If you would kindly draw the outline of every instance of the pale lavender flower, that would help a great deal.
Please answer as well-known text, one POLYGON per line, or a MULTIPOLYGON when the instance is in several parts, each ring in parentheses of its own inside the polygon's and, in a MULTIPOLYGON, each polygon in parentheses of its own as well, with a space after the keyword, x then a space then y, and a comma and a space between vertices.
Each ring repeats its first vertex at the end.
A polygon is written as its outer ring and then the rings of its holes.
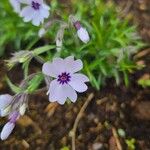
POLYGON ((58 58, 53 59, 52 63, 48 62, 46 62, 43 66, 42 71, 45 75, 56 78, 50 83, 48 92, 47 92, 49 95, 49 100, 50 102, 54 102, 56 101, 60 104, 64 104, 67 98, 68 98, 73 102, 75 102, 77 99, 77 95, 76 91, 81 93, 87 90, 87 85, 84 83, 89 81, 88 77, 80 73, 75 73, 77 72, 83 68, 83 64, 81 60, 80 59, 76 60, 75 61, 73 56, 68 56, 70 57, 64 58, 66 59, 58 58))
POLYGON ((7 116, 8 114, 9 118, 9 121, 6 123, 1 132, 1 139, 3 140, 7 139, 9 135, 10 135, 13 130, 15 126, 16 121, 17 121, 22 114, 23 116, 25 112, 27 107, 28 99, 28 95, 25 93, 19 93, 21 94, 17 94, 13 96, 12 96, 8 94, 6 94, 0 95, 0 116, 7 116))
POLYGON ((50 7, 43 2, 43 0, 19 0, 23 3, 27 4, 27 6, 26 6, 22 9, 20 14, 21 16, 22 17, 23 17, 25 22, 33 21, 32 22, 32 24, 36 26, 39 26, 41 22, 42 23, 43 23, 45 18, 49 18, 48 17, 50 13, 49 12, 50 7))
POLYGON ((76 21, 75 23, 74 21, 74 25, 77 31, 77 34, 80 40, 85 43, 88 43, 90 39, 89 35, 86 29, 82 27, 79 21, 76 21))
POLYGON ((1 132, 1 136, 0 134, 2 140, 3 140, 7 139, 12 132, 15 126, 16 121, 18 120, 20 116, 19 112, 14 112, 10 114, 9 117, 9 121, 6 123, 1 132))
POLYGON ((21 5, 20 0, 9 0, 9 1, 13 8, 16 13, 20 13, 21 7, 21 5))

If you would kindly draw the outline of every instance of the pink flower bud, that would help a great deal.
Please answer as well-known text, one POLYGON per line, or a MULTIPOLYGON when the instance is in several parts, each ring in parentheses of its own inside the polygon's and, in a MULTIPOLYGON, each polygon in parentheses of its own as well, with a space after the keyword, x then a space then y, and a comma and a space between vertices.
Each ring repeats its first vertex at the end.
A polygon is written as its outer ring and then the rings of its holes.
POLYGON ((77 34, 80 40, 85 43, 88 43, 90 39, 89 35, 86 29, 82 27, 79 21, 76 21, 74 24, 75 27, 77 31, 77 34))
POLYGON ((90 39, 89 35, 86 29, 82 27, 77 31, 77 34, 80 39, 83 43, 88 43, 90 39))

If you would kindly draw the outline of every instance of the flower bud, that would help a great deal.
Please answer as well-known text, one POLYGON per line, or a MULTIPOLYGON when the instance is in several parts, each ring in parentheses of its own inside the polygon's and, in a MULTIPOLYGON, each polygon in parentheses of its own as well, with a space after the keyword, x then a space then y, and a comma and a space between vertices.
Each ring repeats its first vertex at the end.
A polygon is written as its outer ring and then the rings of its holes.
POLYGON ((13 8, 16 13, 20 13, 20 1, 18 0, 9 0, 9 1, 13 8))
POLYGON ((85 43, 88 43, 90 39, 89 35, 86 29, 82 27, 77 31, 77 34, 81 41, 85 43))
POLYGON ((19 108, 19 112, 21 116, 22 114, 22 117, 25 113, 27 106, 25 103, 19 108))
POLYGON ((90 39, 89 35, 86 29, 82 27, 79 21, 76 21, 74 24, 74 25, 77 30, 77 34, 80 40, 85 43, 88 43, 90 39))
POLYGON ((55 41, 56 41, 56 49, 59 53, 62 49, 63 43, 64 34, 64 31, 67 26, 66 24, 62 24, 59 29, 57 33, 55 41))
POLYGON ((11 106, 10 105, 5 108, 6 109, 1 109, 0 112, 0 116, 2 117, 6 116, 10 113, 11 109, 11 106))
POLYGON ((9 122, 7 123, 6 123, 1 132, 1 139, 4 140, 8 138, 8 137, 12 132, 15 126, 15 124, 10 122, 9 122))
POLYGON ((38 35, 40 38, 44 36, 46 32, 47 31, 43 28, 41 28, 38 33, 38 35))
POLYGON ((61 51, 62 47, 62 43, 63 43, 61 39, 57 39, 56 42, 56 48, 58 52, 61 51))

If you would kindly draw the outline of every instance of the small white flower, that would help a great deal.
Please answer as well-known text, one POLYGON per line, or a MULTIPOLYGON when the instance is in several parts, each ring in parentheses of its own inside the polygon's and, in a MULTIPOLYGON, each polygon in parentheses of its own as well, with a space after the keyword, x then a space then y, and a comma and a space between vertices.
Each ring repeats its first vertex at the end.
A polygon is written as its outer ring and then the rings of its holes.
POLYGON ((21 6, 20 1, 21 0, 9 0, 11 5, 12 5, 13 8, 16 13, 20 13, 20 8, 21 10, 20 6, 21 8, 20 4, 21 6))
POLYGON ((38 33, 38 35, 40 38, 44 36, 46 32, 47 31, 43 28, 41 28, 38 33))
POLYGON ((77 29, 77 34, 81 41, 85 43, 88 43, 90 39, 89 35, 86 29, 82 27, 78 30, 77 29))
POLYGON ((75 72, 77 72, 83 68, 83 64, 81 60, 80 59, 76 60, 75 61, 73 56, 70 56, 64 59, 60 58, 55 58, 52 63, 48 62, 43 65, 42 71, 45 75, 56 78, 52 81, 51 81, 48 92, 49 96, 49 101, 52 102, 56 101, 60 104, 64 104, 67 98, 68 98, 73 102, 75 102, 77 99, 77 95, 76 91, 79 92, 83 92, 87 90, 87 85, 84 83, 89 81, 88 77, 82 74, 78 73, 75 72))
POLYGON ((27 4, 27 6, 26 6, 22 9, 20 14, 21 16, 22 17, 23 17, 25 22, 33 21, 32 22, 32 24, 36 26, 39 26, 41 22, 42 23, 43 23, 45 18, 48 18, 49 14, 49 11, 50 7, 48 5, 44 4, 43 0, 19 0, 23 3, 27 4))
POLYGON ((15 126, 15 123, 7 122, 3 128, 1 132, 1 139, 4 140, 8 138, 8 137, 12 132, 15 126))

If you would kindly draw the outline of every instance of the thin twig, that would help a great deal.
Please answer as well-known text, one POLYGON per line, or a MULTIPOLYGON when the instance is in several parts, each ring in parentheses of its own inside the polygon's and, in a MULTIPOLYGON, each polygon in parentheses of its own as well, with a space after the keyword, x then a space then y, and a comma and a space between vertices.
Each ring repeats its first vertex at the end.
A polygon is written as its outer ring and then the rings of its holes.
POLYGON ((112 131, 112 133, 116 142, 116 143, 118 150, 122 150, 122 147, 116 130, 113 126, 112 131))
POLYGON ((92 92, 88 97, 86 101, 83 105, 78 114, 74 123, 73 128, 71 131, 72 143, 72 150, 75 150, 75 146, 76 132, 78 124, 80 120, 81 119, 84 112, 91 100, 93 99, 94 95, 92 92))

